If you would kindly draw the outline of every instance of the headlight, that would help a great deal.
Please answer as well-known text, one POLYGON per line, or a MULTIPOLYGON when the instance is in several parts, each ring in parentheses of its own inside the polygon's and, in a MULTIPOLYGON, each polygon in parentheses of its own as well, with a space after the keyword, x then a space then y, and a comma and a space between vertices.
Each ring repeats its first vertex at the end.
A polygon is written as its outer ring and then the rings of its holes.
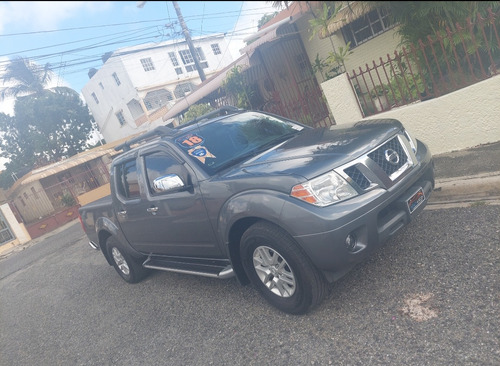
POLYGON ((351 185, 335 172, 331 171, 304 183, 294 186, 291 191, 291 196, 320 207, 327 206, 350 198, 359 195, 351 185))
POLYGON ((405 135, 409 141, 412 149, 413 153, 416 153, 417 149, 417 143, 416 138, 415 140, 405 128, 405 135))

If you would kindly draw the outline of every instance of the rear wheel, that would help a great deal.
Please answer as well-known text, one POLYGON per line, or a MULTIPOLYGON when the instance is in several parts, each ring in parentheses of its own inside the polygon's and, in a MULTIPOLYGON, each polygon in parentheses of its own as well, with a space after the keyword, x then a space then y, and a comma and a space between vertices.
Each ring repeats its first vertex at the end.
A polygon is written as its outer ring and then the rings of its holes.
POLYGON ((249 228, 243 235, 241 241, 241 259, 246 273, 252 283, 264 298, 271 304, 282 311, 292 314, 304 314, 321 303, 327 291, 327 285, 323 276, 314 266, 309 259, 289 234, 275 225, 265 222, 258 222, 249 228))
POLYGON ((148 270, 142 266, 141 262, 137 260, 130 256, 119 242, 112 237, 108 239, 106 246, 108 253, 110 259, 114 267, 117 272, 126 282, 131 283, 136 283, 140 281, 147 276, 148 270))

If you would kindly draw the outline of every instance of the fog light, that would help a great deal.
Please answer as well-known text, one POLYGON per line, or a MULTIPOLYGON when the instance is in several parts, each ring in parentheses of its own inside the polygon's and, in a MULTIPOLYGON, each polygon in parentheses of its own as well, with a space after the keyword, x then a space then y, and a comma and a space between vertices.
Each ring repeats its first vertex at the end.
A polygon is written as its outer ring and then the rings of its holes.
POLYGON ((354 252, 356 248, 357 244, 357 242, 356 238, 354 234, 351 233, 346 237, 345 242, 347 248, 350 252, 354 252))

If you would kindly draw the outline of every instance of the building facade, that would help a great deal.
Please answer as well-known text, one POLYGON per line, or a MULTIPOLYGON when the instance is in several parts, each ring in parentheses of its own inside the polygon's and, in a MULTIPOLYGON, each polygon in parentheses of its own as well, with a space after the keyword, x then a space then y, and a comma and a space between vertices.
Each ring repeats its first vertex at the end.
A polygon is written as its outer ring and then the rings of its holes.
MULTIPOLYGON (((103 137, 109 143, 148 130, 164 123, 162 118, 172 105, 193 91, 201 81, 192 55, 186 41, 175 40, 153 44, 145 44, 121 49, 103 56, 103 66, 98 70, 93 68, 89 72, 89 82, 82 88, 82 93, 103 137)), ((208 78, 232 62, 232 58, 224 34, 218 34, 204 37, 193 38, 193 44, 198 54, 200 65, 208 78)))

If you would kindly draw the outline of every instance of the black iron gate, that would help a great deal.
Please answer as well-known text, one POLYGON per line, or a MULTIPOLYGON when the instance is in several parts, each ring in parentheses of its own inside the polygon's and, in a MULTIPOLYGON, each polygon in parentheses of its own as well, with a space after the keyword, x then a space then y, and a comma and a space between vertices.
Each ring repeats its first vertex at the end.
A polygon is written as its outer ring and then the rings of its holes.
POLYGON ((260 46, 251 57, 252 66, 245 71, 248 82, 259 87, 254 91, 258 92, 257 97, 254 96, 252 105, 253 109, 259 109, 284 116, 315 127, 335 124, 316 79, 301 40, 298 36, 294 35, 260 46), (259 105, 253 105, 256 101, 259 105))

